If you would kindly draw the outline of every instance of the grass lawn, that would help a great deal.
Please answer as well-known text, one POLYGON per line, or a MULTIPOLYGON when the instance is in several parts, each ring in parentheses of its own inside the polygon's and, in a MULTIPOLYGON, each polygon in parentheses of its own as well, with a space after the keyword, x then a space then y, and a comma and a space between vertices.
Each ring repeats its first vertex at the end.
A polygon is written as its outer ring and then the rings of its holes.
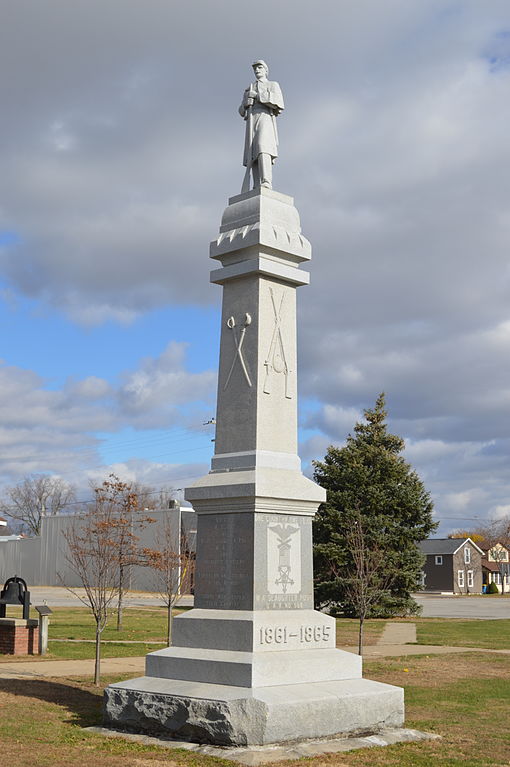
MULTIPOLYGON (((166 608, 141 608, 137 607, 124 609, 123 628, 120 632, 116 630, 116 611, 112 610, 109 622, 102 635, 103 640, 101 653, 103 657, 114 657, 141 656, 166 646, 166 608), (158 644, 146 644, 149 642, 158 644)), ((76 640, 95 640, 95 622, 89 610, 84 607, 71 608, 65 607, 55 607, 50 618, 47 659, 59 658, 72 659, 93 659, 95 654, 95 642, 87 641, 82 643, 76 640), (59 639, 76 641, 51 641, 59 639)), ((0 655, 0 661, 22 660, 19 656, 15 658, 11 655, 0 655)), ((174 616, 183 610, 176 608, 174 616)))
MULTIPOLYGON (((280 762, 281 767, 308 765, 316 767, 450 767, 502 767, 510 763, 510 734, 508 726, 508 712, 510 704, 510 656, 476 653, 450 656, 422 656, 382 659, 365 663, 365 673, 370 678, 406 687, 406 725, 442 735, 441 741, 397 745, 384 748, 365 749, 344 754, 325 755, 295 762, 280 762)), ((144 767, 159 763, 172 767, 211 767, 232 762, 176 750, 170 750, 133 744, 119 739, 107 739, 84 731, 83 727, 100 722, 101 694, 88 680, 37 679, 11 680, 0 680, 0 738, 3 761, 11 767, 41 767, 71 764, 77 767, 144 767)))
POLYGON ((414 620, 417 627, 417 640, 418 644, 438 645, 485 648, 490 649, 510 649, 510 620, 505 619, 499 620, 474 620, 452 619, 440 619, 427 618, 414 620))
MULTIPOLYGON (((336 621, 336 638, 337 646, 357 646, 358 642, 359 621, 357 619, 339 618, 336 621)), ((364 626, 364 644, 369 645, 376 644, 382 633, 387 621, 380 619, 374 619, 372 620, 366 620, 364 626)))
MULTIPOLYGON (((125 608, 123 612, 123 630, 117 631, 116 627, 116 612, 111 609, 111 616, 102 636, 103 640, 152 641, 165 641, 166 633, 166 608, 151 608, 147 609, 136 607, 138 608, 125 608)), ((89 610, 84 607, 71 608, 65 607, 53 608, 53 613, 50 618, 49 639, 95 639, 95 622, 89 610)))
MULTIPOLYGON (((55 642, 49 641, 48 648, 47 659, 93 659, 95 656, 95 643, 65 642, 55 642)), ((101 647, 101 658, 137 657, 143 656, 150 652, 153 652, 166 646, 166 642, 158 644, 147 644, 141 643, 125 644, 113 643, 103 643, 101 647)), ((2 656, 6 659, 13 656, 2 656)))

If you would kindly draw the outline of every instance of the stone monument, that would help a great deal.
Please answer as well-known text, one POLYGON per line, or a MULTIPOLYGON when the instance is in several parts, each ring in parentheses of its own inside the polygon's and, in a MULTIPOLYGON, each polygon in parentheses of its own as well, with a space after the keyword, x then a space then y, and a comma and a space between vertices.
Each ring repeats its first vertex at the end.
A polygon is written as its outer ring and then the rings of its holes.
POLYGON ((248 175, 252 171, 254 186, 233 197, 224 212, 218 237, 210 245, 210 256, 220 265, 211 272, 211 281, 223 287, 215 450, 210 473, 185 491, 198 515, 195 608, 174 620, 174 646, 147 655, 144 677, 110 685, 105 692, 105 722, 114 727, 164 733, 168 736, 223 745, 265 744, 351 733, 371 732, 403 724, 403 690, 362 678, 360 656, 335 649, 335 619, 313 609, 312 544, 312 519, 326 492, 302 474, 297 449, 296 287, 307 284, 310 276, 299 266, 311 260, 311 245, 301 233, 299 216, 291 197, 272 190, 269 169, 276 155, 275 118, 284 106, 278 84, 267 81, 267 66, 260 60, 253 65, 257 79, 245 93, 240 111, 247 121, 245 161, 248 175))

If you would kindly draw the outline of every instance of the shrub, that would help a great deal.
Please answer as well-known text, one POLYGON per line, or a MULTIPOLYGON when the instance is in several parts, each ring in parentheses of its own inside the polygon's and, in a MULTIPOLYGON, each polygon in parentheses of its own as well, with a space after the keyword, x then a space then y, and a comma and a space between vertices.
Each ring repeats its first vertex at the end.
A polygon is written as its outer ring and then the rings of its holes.
POLYGON ((497 585, 493 582, 492 582, 488 585, 486 593, 491 594, 497 594, 499 593, 499 589, 497 585))

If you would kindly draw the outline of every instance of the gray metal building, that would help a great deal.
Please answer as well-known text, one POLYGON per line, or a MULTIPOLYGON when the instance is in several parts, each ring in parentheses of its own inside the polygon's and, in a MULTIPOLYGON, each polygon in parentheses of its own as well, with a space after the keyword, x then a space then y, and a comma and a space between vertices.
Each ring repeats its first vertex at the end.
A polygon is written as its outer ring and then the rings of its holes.
MULTIPOLYGON (((80 525, 81 517, 74 515, 61 514, 43 517, 40 536, 15 540, 0 539, 0 582, 2 586, 6 579, 14 575, 22 576, 29 586, 49 586, 64 585, 73 587, 81 585, 66 560, 66 543, 64 532, 74 525, 80 525)), ((133 529, 142 547, 157 548, 162 534, 162 527, 165 520, 169 519, 172 527, 175 531, 175 545, 176 551, 184 534, 189 550, 194 551, 196 543, 196 513, 189 507, 178 507, 171 509, 151 510, 144 513, 156 521, 137 530, 135 521, 133 529)), ((129 588, 136 590, 156 591, 155 581, 150 569, 142 567, 132 567, 129 588)))

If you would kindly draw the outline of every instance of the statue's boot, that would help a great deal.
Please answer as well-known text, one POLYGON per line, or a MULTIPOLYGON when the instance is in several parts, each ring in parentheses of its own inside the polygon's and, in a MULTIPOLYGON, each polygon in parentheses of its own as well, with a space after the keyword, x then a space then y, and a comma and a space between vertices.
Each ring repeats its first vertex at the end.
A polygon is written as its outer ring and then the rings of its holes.
POLYGON ((262 186, 268 188, 272 188, 272 156, 266 153, 262 153, 258 155, 257 161, 253 164, 252 168, 254 187, 255 188, 262 186))
POLYGON ((272 188, 272 158, 270 154, 265 153, 261 153, 258 157, 258 170, 260 181, 260 185, 267 188, 272 188))

